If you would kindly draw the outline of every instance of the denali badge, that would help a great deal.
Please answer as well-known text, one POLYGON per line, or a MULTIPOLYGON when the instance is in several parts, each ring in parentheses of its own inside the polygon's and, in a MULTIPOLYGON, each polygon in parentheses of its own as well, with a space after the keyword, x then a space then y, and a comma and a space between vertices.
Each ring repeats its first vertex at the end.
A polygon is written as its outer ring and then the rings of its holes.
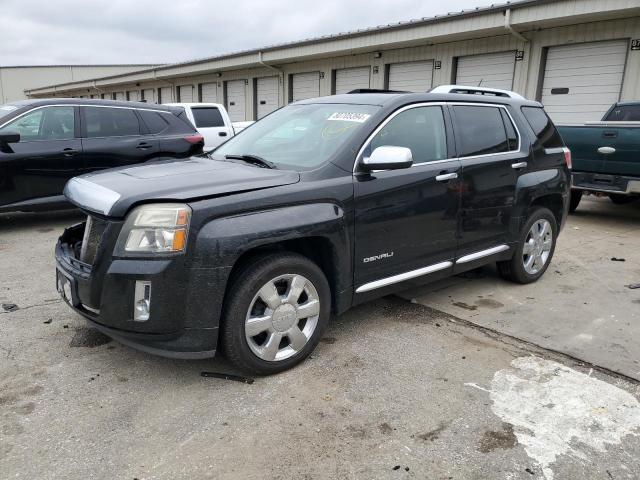
POLYGON ((378 255, 370 256, 372 257, 367 257, 363 259, 363 263, 367 263, 387 258, 392 258, 394 254, 393 250, 392 252, 384 253, 378 255))

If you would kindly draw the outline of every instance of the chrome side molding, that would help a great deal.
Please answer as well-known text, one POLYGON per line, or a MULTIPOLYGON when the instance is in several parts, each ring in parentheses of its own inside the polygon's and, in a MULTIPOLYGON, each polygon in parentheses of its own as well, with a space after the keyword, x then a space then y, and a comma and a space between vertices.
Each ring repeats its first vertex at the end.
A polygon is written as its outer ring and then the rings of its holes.
POLYGON ((480 251, 467 255, 461 257, 456 260, 456 264, 462 264, 471 262, 484 257, 488 256, 505 251, 509 249, 508 245, 503 244, 484 250, 480 251))
POLYGON ((371 282, 362 285, 356 289, 356 293, 362 293, 386 286, 401 282, 448 268, 454 264, 450 261, 445 261, 422 268, 410 271, 371 282))

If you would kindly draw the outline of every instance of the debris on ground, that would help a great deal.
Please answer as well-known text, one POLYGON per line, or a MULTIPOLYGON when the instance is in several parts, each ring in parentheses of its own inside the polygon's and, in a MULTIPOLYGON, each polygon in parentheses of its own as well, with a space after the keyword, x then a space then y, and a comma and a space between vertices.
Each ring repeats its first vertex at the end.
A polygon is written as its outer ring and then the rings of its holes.
POLYGON ((613 257, 612 256, 611 261, 620 262, 625 262, 626 260, 625 258, 621 258, 613 257))
POLYGON ((4 303, 1 305, 3 310, 7 312, 11 312, 19 310, 19 308, 16 304, 12 303, 4 303))
POLYGON ((46 320, 42 323, 47 324, 51 324, 52 322, 52 318, 50 318, 46 320))
POLYGON ((632 284, 626 285, 629 289, 639 289, 640 287, 640 283, 636 283, 632 284))
POLYGON ((202 377, 211 378, 217 378, 227 380, 237 381, 242 383, 253 384, 255 380, 252 378, 244 377, 230 374, 222 373, 202 371, 201 374, 202 377))
POLYGON ((103 345, 112 341, 112 339, 97 330, 93 328, 85 328, 87 327, 78 329, 68 345, 71 347, 83 347, 92 348, 103 345))

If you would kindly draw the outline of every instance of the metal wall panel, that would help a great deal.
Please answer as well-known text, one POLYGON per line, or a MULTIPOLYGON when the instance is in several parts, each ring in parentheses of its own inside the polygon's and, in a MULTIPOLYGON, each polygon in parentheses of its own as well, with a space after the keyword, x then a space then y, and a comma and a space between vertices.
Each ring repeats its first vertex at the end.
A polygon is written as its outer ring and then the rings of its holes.
POLYGON ((548 47, 541 99, 552 120, 557 123, 570 123, 599 120, 612 104, 619 100, 627 54, 628 40, 587 43, 548 47))
POLYGON ((417 92, 423 92, 427 91, 432 87, 433 79, 433 61, 412 61, 414 62, 396 63, 388 65, 388 89, 395 90, 417 92))
POLYGON ((256 118, 259 119, 270 113, 279 107, 279 79, 276 75, 271 77, 261 77, 256 80, 256 105, 257 107, 256 118))
POLYGON ((245 80, 226 81, 227 95, 227 105, 226 107, 229 115, 232 121, 246 121, 246 101, 245 80))
POLYGON ((366 66, 364 67, 359 67, 339 69, 335 70, 335 94, 342 94, 357 89, 362 89, 370 88, 370 78, 371 66, 366 66))
POLYGON ((468 86, 480 86, 511 90, 513 87, 515 64, 515 51, 506 51, 508 52, 491 53, 487 54, 458 57, 457 61, 456 80, 456 84, 468 86))

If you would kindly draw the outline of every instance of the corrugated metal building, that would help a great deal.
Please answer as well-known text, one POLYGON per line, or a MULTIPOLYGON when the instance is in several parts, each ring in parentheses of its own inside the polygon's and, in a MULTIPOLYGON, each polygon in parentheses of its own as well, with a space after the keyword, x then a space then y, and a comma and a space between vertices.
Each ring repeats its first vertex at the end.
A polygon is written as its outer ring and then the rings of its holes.
POLYGON ((108 75, 127 73, 154 66, 146 64, 124 65, 55 65, 33 66, 0 66, 0 103, 4 103, 19 100, 26 99, 25 90, 37 88, 56 83, 64 83, 85 80, 108 75))
POLYGON ((543 101, 556 123, 595 120, 616 100, 640 100, 640 0, 535 0, 487 7, 438 17, 421 19, 198 60, 142 70, 138 72, 59 84, 26 91, 30 97, 72 96, 141 99, 149 102, 194 101, 213 101, 225 104, 234 121, 257 119, 287 103, 306 98, 345 92, 355 88, 371 88, 424 91, 438 85, 451 83, 480 85, 514 90, 528 97, 543 101))

